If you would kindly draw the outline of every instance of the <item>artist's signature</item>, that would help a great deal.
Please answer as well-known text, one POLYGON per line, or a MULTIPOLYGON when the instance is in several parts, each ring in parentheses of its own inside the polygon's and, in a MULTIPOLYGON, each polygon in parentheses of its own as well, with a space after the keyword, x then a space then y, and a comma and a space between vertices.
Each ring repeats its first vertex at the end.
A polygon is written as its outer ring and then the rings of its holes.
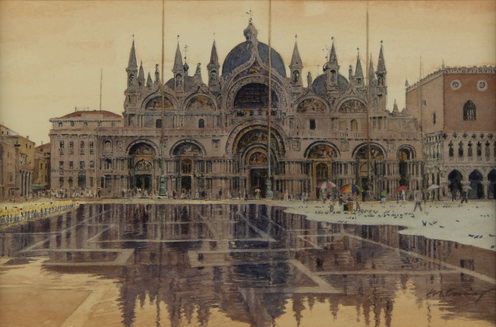
POLYGON ((426 293, 426 297, 431 298, 437 296, 439 297, 437 298, 451 297, 472 296, 476 297, 475 303, 479 302, 485 295, 491 292, 496 291, 496 288, 492 288, 480 290, 475 290, 471 289, 467 290, 463 290, 454 288, 451 288, 446 290, 439 290, 431 289, 426 293))

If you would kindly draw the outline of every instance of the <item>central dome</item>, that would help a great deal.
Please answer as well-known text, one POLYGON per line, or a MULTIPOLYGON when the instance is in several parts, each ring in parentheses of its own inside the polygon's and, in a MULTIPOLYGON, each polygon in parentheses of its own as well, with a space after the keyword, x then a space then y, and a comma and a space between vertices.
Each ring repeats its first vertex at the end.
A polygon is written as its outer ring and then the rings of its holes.
MULTIPOLYGON (((257 51, 262 63, 268 66, 269 62, 268 58, 269 52, 269 48, 267 44, 258 41, 256 37, 258 33, 251 21, 244 31, 246 41, 239 44, 231 50, 225 59, 222 68, 222 74, 225 78, 232 73, 235 69, 249 61, 254 54, 254 51, 257 51)), ((281 56, 272 47, 271 52, 271 60, 272 68, 276 70, 282 77, 286 77, 285 65, 281 56)))

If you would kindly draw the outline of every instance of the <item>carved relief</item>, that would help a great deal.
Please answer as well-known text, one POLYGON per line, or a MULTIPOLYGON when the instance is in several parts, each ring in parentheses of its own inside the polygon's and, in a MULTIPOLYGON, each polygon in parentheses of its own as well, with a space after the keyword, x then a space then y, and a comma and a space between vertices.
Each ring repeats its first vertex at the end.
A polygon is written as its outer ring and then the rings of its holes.
POLYGON ((205 109, 210 110, 216 109, 215 108, 213 101, 209 98, 205 96, 200 95, 195 97, 188 103, 188 104, 186 108, 188 110, 205 109))
POLYGON ((265 153, 260 152, 256 152, 252 154, 251 154, 249 158, 249 162, 247 162, 251 165, 256 164, 266 164, 267 162, 267 157, 265 153))
POLYGON ((345 102, 339 107, 339 112, 348 113, 359 113, 366 112, 366 106, 361 101, 355 100, 349 100, 345 102))
POLYGON ((315 99, 307 99, 301 102, 300 102, 297 108, 297 112, 299 113, 314 112, 320 113, 324 113, 326 108, 324 104, 320 101, 315 99))
POLYGON ((190 143, 183 143, 175 148, 173 154, 176 155, 186 155, 188 156, 201 155, 202 153, 201 149, 196 144, 190 143))
POLYGON ((321 144, 322 145, 317 145, 313 146, 311 150, 309 151, 308 158, 311 159, 331 159, 336 157, 337 156, 335 150, 331 147, 329 145, 321 144))
POLYGON ((152 169, 152 163, 146 160, 141 160, 137 162, 135 166, 135 170, 140 171, 148 171, 152 169))
POLYGON ((163 103, 163 98, 165 101, 165 109, 171 109, 173 108, 173 104, 172 103, 167 97, 163 97, 159 96, 152 99, 146 104, 146 109, 160 109, 164 108, 163 103))

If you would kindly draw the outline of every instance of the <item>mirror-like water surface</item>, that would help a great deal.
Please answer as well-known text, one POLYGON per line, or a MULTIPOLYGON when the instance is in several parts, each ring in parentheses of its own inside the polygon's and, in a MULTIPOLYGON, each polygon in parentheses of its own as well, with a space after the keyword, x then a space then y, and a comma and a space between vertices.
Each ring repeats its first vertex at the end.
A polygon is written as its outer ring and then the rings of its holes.
POLYGON ((251 204, 236 205, 218 204, 201 205, 87 204, 72 212, 30 222, 4 230, 0 233, 0 248, 3 261, 0 267, 0 295, 2 302, 0 313, 7 326, 60 325, 102 326, 111 325, 138 326, 373 326, 494 326, 496 322, 495 257, 495 252, 449 242, 398 234, 399 227, 332 224, 309 221, 300 216, 284 213, 282 208, 251 204))

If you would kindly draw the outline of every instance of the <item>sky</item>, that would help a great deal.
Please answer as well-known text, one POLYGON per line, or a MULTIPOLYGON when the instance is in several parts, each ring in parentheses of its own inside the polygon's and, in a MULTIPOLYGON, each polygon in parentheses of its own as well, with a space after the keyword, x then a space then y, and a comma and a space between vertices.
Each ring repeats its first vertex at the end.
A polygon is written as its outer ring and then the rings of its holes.
MULTIPOLYGON (((49 142, 50 118, 60 117, 75 110, 98 110, 100 106, 100 78, 102 74, 102 109, 122 114, 126 81, 126 69, 131 45, 135 40, 138 61, 142 61, 145 71, 153 74, 156 64, 161 64, 162 1, 83 1, 18 1, 0 0, 0 123, 39 144, 49 142)), ((303 63, 303 77, 310 71, 314 79, 321 72, 333 37, 342 76, 348 77, 348 65, 355 65, 358 52, 364 69, 367 52, 366 12, 369 12, 369 51, 376 67, 380 45, 383 40, 388 86, 388 108, 392 109, 395 98, 400 109, 405 106, 405 81, 413 82, 443 66, 463 66, 496 65, 496 1, 304 1, 282 1, 272 0, 271 46, 281 54, 288 70, 296 35, 298 46, 303 63)), ((193 75, 197 62, 201 62, 204 82, 212 44, 215 40, 221 64, 231 49, 245 40, 242 32, 248 23, 250 9, 260 42, 268 43, 269 20, 268 15, 269 2, 265 0, 253 1, 230 0, 212 1, 173 1, 165 0, 165 81, 172 77, 172 63, 178 40, 184 57, 187 44, 187 60, 193 75)))

